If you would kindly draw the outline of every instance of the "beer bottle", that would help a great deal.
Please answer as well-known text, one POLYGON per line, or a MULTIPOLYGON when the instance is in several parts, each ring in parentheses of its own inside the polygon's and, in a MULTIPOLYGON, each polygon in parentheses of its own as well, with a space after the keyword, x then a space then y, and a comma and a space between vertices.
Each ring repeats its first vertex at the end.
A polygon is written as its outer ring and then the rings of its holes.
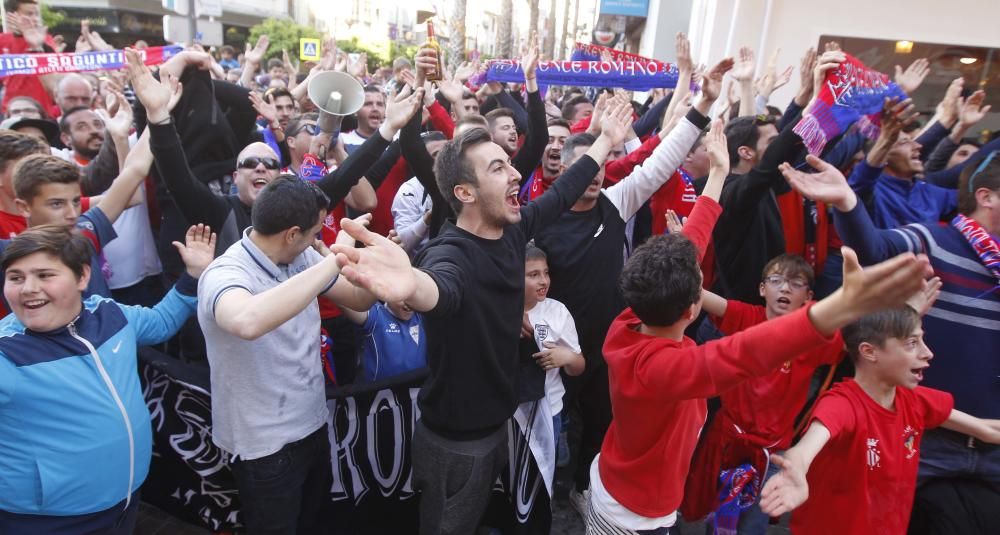
POLYGON ((435 37, 432 20, 427 20, 426 24, 427 28, 427 40, 421 47, 422 49, 429 48, 435 51, 436 55, 437 65, 435 69, 431 72, 426 72, 426 79, 429 81, 438 81, 442 80, 443 68, 441 47, 435 37))

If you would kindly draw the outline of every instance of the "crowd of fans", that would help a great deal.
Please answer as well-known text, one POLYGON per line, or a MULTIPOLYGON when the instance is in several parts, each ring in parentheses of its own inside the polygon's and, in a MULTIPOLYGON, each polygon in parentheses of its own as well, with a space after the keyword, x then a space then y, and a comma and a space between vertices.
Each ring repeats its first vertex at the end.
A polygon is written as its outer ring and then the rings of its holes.
MULTIPOLYGON (((967 138, 989 111, 984 93, 954 79, 930 118, 918 118, 911 100, 885 100, 878 137, 869 141, 855 125, 811 156, 794 130, 829 75, 848 58, 835 42, 803 54, 794 99, 781 111, 769 96, 794 76, 769 62, 759 79, 752 49, 708 67, 694 65, 687 37, 677 35, 678 85, 639 97, 619 88, 539 87, 537 44, 528 43, 519 59, 523 84, 483 81, 481 64, 465 63, 444 74, 432 48, 369 72, 367 58, 347 55, 328 39, 317 64, 269 57, 266 35, 243 51, 191 46, 159 65, 147 66, 133 47, 122 70, 5 77, 0 130, 0 240, 6 318, 0 324, 0 533, 131 533, 151 456, 150 416, 139 389, 135 351, 147 344, 211 370, 212 440, 226 453, 239 490, 243 522, 249 533, 322 533, 331 480, 326 387, 378 382, 427 367, 412 444, 413 486, 420 494, 420 532, 468 534, 480 527, 491 489, 508 460, 508 421, 520 410, 542 415, 552 462, 538 462, 550 480, 557 465, 572 472, 571 502, 593 534, 666 533, 680 521, 705 518, 715 533, 765 534, 770 519, 791 511, 792 533, 985 533, 1000 524, 1000 403, 1000 142, 967 138), (363 86, 363 105, 332 132, 306 90, 327 71, 346 72, 363 86)), ((35 0, 6 0, 9 33, 0 34, 0 45, 9 55, 61 51, 64 44, 45 33, 35 0)), ((934 68, 921 59, 894 77, 901 90, 911 95, 934 68)), ((111 48, 84 24, 76 52, 111 48)))

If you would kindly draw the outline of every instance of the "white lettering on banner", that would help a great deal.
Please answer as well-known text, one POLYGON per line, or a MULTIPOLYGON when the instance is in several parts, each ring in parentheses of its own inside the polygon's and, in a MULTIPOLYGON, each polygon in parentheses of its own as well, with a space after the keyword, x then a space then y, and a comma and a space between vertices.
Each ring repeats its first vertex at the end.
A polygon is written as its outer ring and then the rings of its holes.
POLYGON ((582 67, 579 62, 573 61, 575 62, 571 62, 571 69, 573 73, 579 73, 582 71, 582 67))
POLYGON ((38 63, 36 58, 31 56, 20 56, 14 55, 5 57, 0 54, 0 60, 4 69, 4 70, 23 69, 32 69, 38 67, 38 63))
MULTIPOLYGON (((409 388, 409 394, 411 406, 411 412, 410 429, 412 430, 416 429, 416 423, 420 417, 420 409, 417 400, 420 388, 409 388)), ((417 493, 413 490, 412 481, 412 467, 408 474, 405 482, 401 490, 401 499, 406 499, 415 495, 417 493)), ((408 437, 413 435, 405 435, 408 437)))
POLYGON ((395 493, 405 459, 403 459, 404 432, 402 411, 392 390, 386 389, 378 392, 370 407, 367 417, 367 449, 373 475, 383 496, 387 497, 395 493), (383 459, 378 448, 379 440, 380 415, 388 411, 392 417, 393 447, 391 458, 391 468, 388 475, 383 474, 383 459))
POLYGON ((368 490, 354 456, 354 446, 360 436, 357 413, 356 399, 349 397, 342 400, 334 399, 329 402, 330 419, 329 424, 331 430, 338 429, 334 424, 338 417, 338 413, 344 413, 344 421, 348 422, 347 429, 343 437, 331 436, 331 448, 333 481, 331 488, 331 499, 335 501, 353 498, 355 504, 359 503, 368 490), (350 492, 347 488, 343 471, 345 464, 350 478, 350 492))

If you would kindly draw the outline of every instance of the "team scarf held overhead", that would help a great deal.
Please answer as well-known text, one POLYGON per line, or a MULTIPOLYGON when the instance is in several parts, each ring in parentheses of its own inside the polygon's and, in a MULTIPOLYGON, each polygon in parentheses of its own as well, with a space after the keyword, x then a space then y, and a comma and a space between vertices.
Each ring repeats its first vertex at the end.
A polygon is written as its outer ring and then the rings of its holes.
POLYGON ((884 74, 869 68, 853 56, 846 54, 847 59, 838 68, 828 71, 821 87, 817 88, 817 95, 813 102, 803 113, 803 117, 793 130, 802 138, 809 152, 814 155, 821 153, 827 142, 843 133, 857 121, 861 133, 870 138, 877 138, 880 127, 880 115, 886 98, 907 99, 907 94, 884 74))
MULTIPOLYGON (((649 60, 645 61, 552 61, 540 62, 536 72, 538 84, 542 86, 555 85, 590 87, 622 88, 627 90, 646 91, 656 88, 673 88, 677 85, 679 74, 676 65, 649 60)), ((520 83, 524 82, 524 74, 519 62, 511 60, 494 60, 489 63, 485 76, 485 81, 520 83)))
MULTIPOLYGON (((0 55, 0 78, 15 75, 41 75, 58 73, 83 72, 101 70, 117 70, 127 66, 123 50, 109 50, 77 53, 8 54, 0 55)), ((183 51, 183 47, 178 45, 158 47, 151 47, 138 51, 145 65, 158 65, 183 51)))
POLYGON ((989 234, 978 222, 959 213, 950 224, 960 232, 977 254, 983 266, 987 268, 995 279, 996 285, 991 289, 977 297, 981 297, 1000 290, 1000 245, 994 237, 989 234))

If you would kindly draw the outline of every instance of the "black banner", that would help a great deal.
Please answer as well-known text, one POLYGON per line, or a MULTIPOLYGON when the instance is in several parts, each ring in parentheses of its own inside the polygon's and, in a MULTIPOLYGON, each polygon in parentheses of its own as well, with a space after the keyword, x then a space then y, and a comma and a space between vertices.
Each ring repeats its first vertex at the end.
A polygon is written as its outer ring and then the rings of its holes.
MULTIPOLYGON (((413 488, 410 448, 413 429, 419 415, 416 399, 426 371, 416 371, 383 382, 331 390, 328 395, 333 482, 330 493, 331 519, 328 532, 334 534, 416 533, 418 524, 418 495, 413 488)), ((140 353, 140 374, 153 428, 153 461, 142 491, 144 500, 183 520, 216 531, 241 527, 238 495, 226 454, 211 441, 211 412, 208 371, 145 348, 140 353)), ((551 523, 550 499, 526 438, 532 432, 511 419, 509 437, 510 464, 503 472, 495 488, 486 521, 506 533, 529 534, 548 533, 551 523)))

